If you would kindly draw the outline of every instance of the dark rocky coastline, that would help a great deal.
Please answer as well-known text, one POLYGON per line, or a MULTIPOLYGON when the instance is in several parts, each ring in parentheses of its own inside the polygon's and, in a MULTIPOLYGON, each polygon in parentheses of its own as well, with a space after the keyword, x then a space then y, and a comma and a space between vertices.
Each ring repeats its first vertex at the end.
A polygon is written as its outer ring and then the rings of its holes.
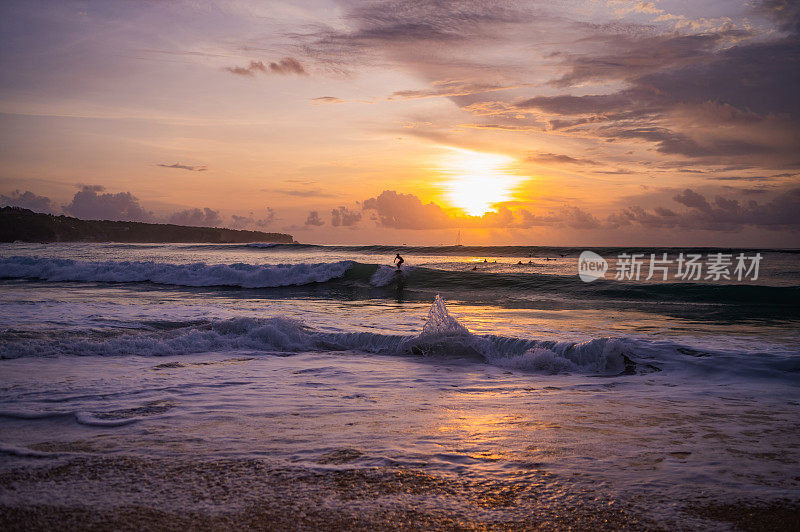
POLYGON ((159 243, 174 242, 242 243, 259 242, 292 243, 294 238, 289 234, 264 232, 213 227, 194 227, 169 224, 162 224, 100 220, 83 220, 71 217, 37 213, 30 210, 16 207, 2 207, 0 211, 0 242, 132 242, 155 242, 159 243))

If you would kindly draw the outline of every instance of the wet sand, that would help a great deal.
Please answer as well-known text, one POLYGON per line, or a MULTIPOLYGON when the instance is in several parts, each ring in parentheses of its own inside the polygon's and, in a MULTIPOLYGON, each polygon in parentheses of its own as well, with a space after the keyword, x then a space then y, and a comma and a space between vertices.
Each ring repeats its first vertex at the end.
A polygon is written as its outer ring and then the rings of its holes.
POLYGON ((191 529, 346 530, 407 529, 444 530, 598 528, 653 528, 615 501, 603 501, 589 507, 563 506, 549 491, 537 496, 534 487, 519 483, 479 482, 453 479, 408 469, 336 469, 276 468, 260 460, 169 461, 134 458, 80 459, 58 465, 14 470, 0 476, 3 491, 2 526, 5 530, 60 529, 108 529, 135 530, 191 529))
POLYGON ((236 530, 246 529, 271 530, 572 530, 627 529, 634 530, 721 529, 725 528, 787 530, 798 529, 800 506, 792 504, 751 507, 740 505, 689 507, 672 523, 654 522, 647 517, 646 506, 629 501, 607 499, 599 488, 596 493, 572 493, 549 478, 547 489, 528 481, 476 481, 430 474, 420 469, 392 468, 351 469, 346 464, 353 456, 344 451, 328 458, 325 468, 275 467, 265 460, 241 459, 200 461, 151 459, 136 457, 80 457, 43 465, 32 462, 0 473, 0 527, 4 530, 236 530))

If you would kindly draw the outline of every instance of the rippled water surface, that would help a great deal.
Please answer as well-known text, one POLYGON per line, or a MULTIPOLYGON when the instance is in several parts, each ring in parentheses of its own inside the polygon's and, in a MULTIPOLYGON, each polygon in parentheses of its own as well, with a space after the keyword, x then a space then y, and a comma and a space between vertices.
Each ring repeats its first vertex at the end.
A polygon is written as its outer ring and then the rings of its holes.
MULTIPOLYGON (((408 266, 401 275, 391 269, 394 248, 230 245, 8 244, 0 246, 0 463, 4 470, 89 459, 131 457, 143 460, 255 460, 300 471, 411 471, 457 482, 539 493, 540 500, 587 506, 625 500, 658 522, 693 523, 680 509, 701 502, 798 500, 800 480, 795 466, 800 460, 799 254, 764 251, 761 280, 747 283, 581 282, 576 275, 577 250, 530 248, 400 248, 408 266)), ((26 500, 25 489, 2 494, 7 504, 26 500)), ((510 503, 495 510, 511 519, 522 507, 510 503)))

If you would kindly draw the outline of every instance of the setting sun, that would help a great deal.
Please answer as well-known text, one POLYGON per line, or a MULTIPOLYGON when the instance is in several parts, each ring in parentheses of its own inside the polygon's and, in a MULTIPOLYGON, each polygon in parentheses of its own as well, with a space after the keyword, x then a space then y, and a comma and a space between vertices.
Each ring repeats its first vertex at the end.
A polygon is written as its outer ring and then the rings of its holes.
POLYGON ((446 198, 453 206, 461 209, 470 215, 479 216, 491 210, 495 204, 511 200, 511 190, 520 182, 521 177, 511 173, 510 168, 513 158, 505 155, 478 152, 461 149, 452 148, 440 161, 441 171, 450 178, 444 184, 443 188, 447 191, 446 198))

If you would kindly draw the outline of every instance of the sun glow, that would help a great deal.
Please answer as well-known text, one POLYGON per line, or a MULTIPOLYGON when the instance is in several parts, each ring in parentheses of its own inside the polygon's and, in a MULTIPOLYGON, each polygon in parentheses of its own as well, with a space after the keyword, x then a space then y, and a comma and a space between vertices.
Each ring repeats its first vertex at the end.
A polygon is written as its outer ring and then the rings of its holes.
POLYGON ((477 152, 463 149, 452 148, 439 162, 443 174, 450 177, 444 184, 447 200, 454 206, 473 216, 480 216, 493 209, 496 204, 512 199, 511 191, 522 178, 511 173, 509 168, 514 158, 503 155, 477 152))

